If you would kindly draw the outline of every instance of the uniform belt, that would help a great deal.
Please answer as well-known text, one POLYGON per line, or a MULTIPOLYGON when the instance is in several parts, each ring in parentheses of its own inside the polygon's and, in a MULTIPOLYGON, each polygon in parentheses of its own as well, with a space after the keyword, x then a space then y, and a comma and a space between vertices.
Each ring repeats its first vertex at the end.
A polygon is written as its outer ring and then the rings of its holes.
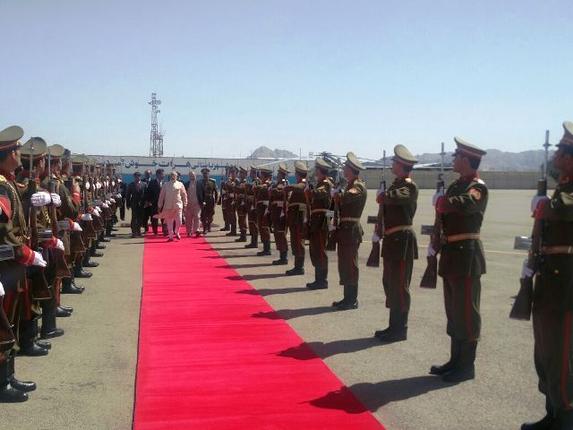
POLYGON ((321 213, 325 213, 326 214, 329 210, 330 209, 322 208, 311 209, 311 214, 321 213))
POLYGON ((273 201, 271 204, 282 208, 284 204, 284 202, 282 201, 273 201))
POLYGON ((397 232, 404 231, 412 231, 412 225, 400 225, 398 226, 392 227, 384 231, 384 236, 389 236, 397 232))
POLYGON ((233 193, 229 193, 228 196, 230 198, 234 198, 235 196, 235 194, 233 193))
POLYGON ((541 249, 541 254, 546 255, 551 255, 562 254, 569 255, 573 254, 573 246, 561 245, 563 246, 543 246, 541 249))
POLYGON ((446 237, 446 242, 449 243, 461 241, 466 240, 479 240, 480 238, 480 234, 478 233, 460 233, 462 234, 457 234, 449 236, 446 237))
POLYGON ((297 207, 300 209, 298 210, 304 211, 302 210, 306 211, 307 206, 306 203, 296 202, 292 203, 289 203, 288 206, 289 208, 293 207, 297 207))
POLYGON ((260 205, 268 206, 269 204, 269 200, 261 200, 257 201, 257 204, 262 204, 260 205))
POLYGON ((360 222, 360 218, 358 217, 341 217, 339 220, 339 222, 351 222, 358 223, 360 222))
POLYGON ((247 195, 246 197, 248 201, 252 201, 250 202, 254 201, 254 196, 252 195, 247 195))

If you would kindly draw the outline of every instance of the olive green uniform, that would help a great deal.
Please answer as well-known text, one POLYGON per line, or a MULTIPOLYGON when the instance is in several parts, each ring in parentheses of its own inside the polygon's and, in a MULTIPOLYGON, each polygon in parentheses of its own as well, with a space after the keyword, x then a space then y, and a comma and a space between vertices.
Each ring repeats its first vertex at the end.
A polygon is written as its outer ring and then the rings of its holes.
POLYGON ((390 329, 407 327, 408 315, 411 301, 410 290, 410 284, 413 268, 413 261, 418 258, 418 253, 416 236, 412 226, 417 207, 418 188, 410 178, 396 178, 384 195, 383 202, 384 225, 385 231, 382 243, 383 271, 383 285, 386 297, 386 307, 390 309, 390 329))
POLYGON ((273 185, 270 192, 270 213, 272 222, 276 248, 279 252, 284 253, 288 252, 288 245, 286 237, 286 221, 284 205, 286 200, 285 195, 285 187, 289 182, 284 178, 273 185))
POLYGON ((247 185, 248 185, 246 180, 240 180, 235 189, 236 207, 236 212, 238 220, 238 224, 240 235, 242 238, 246 237, 247 229, 247 218, 249 207, 247 200, 247 185))
POLYGON ((346 188, 340 194, 340 199, 338 204, 339 216, 339 224, 337 227, 336 235, 338 262, 338 268, 340 280, 340 285, 344 285, 344 301, 348 303, 352 303, 356 302, 358 291, 359 272, 358 263, 358 249, 362 241, 363 231, 360 220, 367 198, 367 192, 366 185, 361 179, 357 178, 347 184, 346 188))
POLYGON ((255 186, 255 199, 256 203, 257 225, 261 240, 264 248, 262 252, 265 254, 270 254, 270 221, 271 223, 269 208, 269 194, 271 183, 270 178, 261 180, 259 184, 255 186))
POLYGON ((305 195, 306 179, 303 179, 301 182, 287 186, 288 198, 288 203, 287 220, 290 236, 291 251, 295 259, 294 265, 296 269, 304 269, 305 251, 304 243, 305 229, 307 222, 307 205, 305 195))
POLYGON ((329 231, 328 226, 329 221, 327 214, 331 206, 331 190, 333 185, 330 179, 326 178, 316 184, 310 193, 310 204, 311 210, 309 228, 309 252, 315 271, 315 282, 326 282, 328 275, 328 257, 326 251, 326 246, 329 231))

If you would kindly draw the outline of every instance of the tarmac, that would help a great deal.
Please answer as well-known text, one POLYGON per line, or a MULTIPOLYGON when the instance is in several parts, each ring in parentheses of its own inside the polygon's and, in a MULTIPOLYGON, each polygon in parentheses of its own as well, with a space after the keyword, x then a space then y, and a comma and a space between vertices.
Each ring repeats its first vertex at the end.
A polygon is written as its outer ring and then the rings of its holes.
MULTIPOLYGON (((371 190, 363 216, 364 242, 360 249, 360 309, 334 313, 329 305, 341 295, 336 266, 336 252, 330 252, 329 290, 307 291, 304 284, 313 280, 313 271, 307 251, 306 276, 285 277, 284 269, 292 267, 292 256, 288 266, 271 266, 278 253, 273 249, 273 257, 258 257, 222 232, 215 231, 207 237, 212 246, 246 279, 297 332, 389 430, 488 429, 517 429, 525 421, 539 419, 544 413, 544 400, 538 392, 533 362, 533 339, 531 323, 511 320, 507 317, 518 286, 518 279, 526 252, 513 250, 514 235, 529 235, 532 221, 528 210, 533 191, 491 190, 482 234, 489 272, 482 278, 482 339, 478 348, 476 380, 450 386, 427 372, 431 364, 441 364, 449 358, 449 339, 445 332, 445 318, 441 283, 435 291, 418 288, 425 265, 425 249, 429 238, 418 234, 421 258, 415 263, 412 284, 412 308, 407 341, 383 346, 373 336, 373 332, 387 325, 388 318, 381 281, 381 268, 366 267, 373 225, 366 225, 366 216, 376 214, 375 192, 371 190)), ((136 362, 143 240, 127 238, 127 230, 122 228, 101 259, 102 266, 93 269, 94 277, 83 282, 87 291, 79 296, 64 296, 65 303, 76 308, 72 318, 57 320, 67 335, 53 341, 54 349, 47 358, 17 358, 17 374, 21 380, 32 379, 38 383, 38 389, 25 404, 0 406, 0 427, 8 429, 130 429, 136 362)), ((421 224, 433 224, 432 190, 422 190, 414 226, 419 234, 421 224)), ((293 360, 304 360, 305 356, 296 349, 275 352, 293 360)), ((275 313, 252 317, 277 318, 275 313)), ((219 207, 216 222, 221 222, 219 207)))

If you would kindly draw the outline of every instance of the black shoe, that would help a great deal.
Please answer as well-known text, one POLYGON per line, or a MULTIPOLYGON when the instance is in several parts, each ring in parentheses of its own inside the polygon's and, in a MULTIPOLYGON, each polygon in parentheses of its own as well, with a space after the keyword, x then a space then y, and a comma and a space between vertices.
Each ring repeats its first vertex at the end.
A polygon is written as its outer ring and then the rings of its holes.
POLYGON ((57 307, 56 310, 56 317, 62 318, 69 317, 73 314, 72 313, 60 307, 57 307))
POLYGON ((195 238, 199 238, 201 235, 201 233, 200 232, 196 232, 195 234, 195 238))
POLYGON ((237 236, 237 233, 232 231, 228 233, 224 236, 230 237, 235 236, 237 236))
POLYGON ((61 294, 81 294, 85 291, 83 287, 80 288, 72 284, 68 284, 70 285, 66 285, 62 286, 61 294))
POLYGON ((38 346, 47 350, 51 350, 52 346, 52 344, 48 341, 37 340, 36 343, 38 346))
POLYGON ((36 390, 37 387, 35 383, 31 381, 19 381, 13 377, 11 378, 10 379, 10 386, 11 386, 15 389, 25 393, 30 392, 36 390))
POLYGON ((450 360, 442 365, 432 365, 429 374, 434 375, 441 376, 453 370, 459 358, 460 350, 460 342, 453 339, 451 339, 451 345, 450 360))
POLYGON ((273 265, 287 265, 288 263, 288 259, 279 258, 279 259, 273 261, 272 264, 273 265))
POLYGON ((271 252, 266 250, 264 250, 257 252, 256 256, 267 256, 271 255, 271 252))
POLYGON ((17 403, 24 402, 28 400, 28 395, 25 393, 13 387, 9 384, 6 385, 0 388, 0 403, 17 403))
MULTIPOLYGON (((107 237, 103 237, 99 239, 101 243, 102 242, 111 242, 111 239, 105 238, 107 237)), ((142 236, 141 233, 138 233, 137 236, 140 237, 142 236)))
POLYGON ((244 248, 258 248, 258 243, 254 242, 252 242, 244 246, 244 248))
POLYGON ((387 343, 391 343, 403 341, 407 340, 407 329, 393 330, 387 329, 388 330, 377 331, 374 335, 382 342, 387 343))
POLYGON ((342 301, 333 303, 334 310, 341 311, 356 309, 357 309, 359 305, 357 300, 353 302, 347 302, 343 300, 342 301))
POLYGON ((235 238, 235 242, 246 242, 247 240, 246 235, 240 235, 240 237, 236 239, 235 238))
POLYGON ((308 283, 306 284, 306 288, 310 290, 316 290, 327 289, 328 287, 328 282, 326 281, 313 281, 315 282, 308 283))
POLYGON ((221 227, 220 231, 226 231, 230 230, 230 227, 226 226, 222 228, 221 227))
POLYGON ((22 347, 18 353, 18 355, 25 356, 33 357, 44 356, 48 355, 49 351, 37 345, 35 344, 37 343, 32 343, 31 345, 24 347, 22 347))
POLYGON ((457 367, 442 376, 442 381, 450 383, 458 383, 474 379, 475 377, 475 366, 473 364, 463 367, 457 367))
POLYGON ((300 267, 293 267, 295 268, 286 271, 285 274, 288 276, 302 275, 306 272, 304 272, 304 268, 300 267))
POLYGON ((90 268, 94 268, 99 266, 99 263, 91 260, 86 261, 88 262, 83 263, 83 266, 86 267, 90 268))
POLYGON ((52 331, 46 333, 42 333, 41 335, 41 339, 49 339, 59 337, 64 335, 64 330, 62 329, 57 328, 52 331))
POLYGON ((74 274, 75 277, 78 278, 90 278, 94 275, 92 273, 84 270, 81 268, 77 268, 79 269, 75 269, 74 274))
POLYGON ((59 307, 68 312, 73 313, 73 309, 74 310, 72 307, 63 305, 60 305, 59 307))
MULTIPOLYGON (((95 249, 99 250, 103 250, 106 249, 106 245, 101 244, 97 244, 95 248, 95 249)), ((93 257, 93 254, 92 255, 93 257)))
POLYGON ((551 430, 553 427, 554 422, 555 424, 555 418, 547 414, 544 418, 537 422, 533 423, 526 423, 521 426, 521 430, 551 430))
MULTIPOLYGON (((93 257, 98 258, 100 257, 103 257, 104 255, 104 253, 95 251, 90 254, 92 258, 93 257)), ((91 266, 87 266, 85 267, 89 267, 91 266)))

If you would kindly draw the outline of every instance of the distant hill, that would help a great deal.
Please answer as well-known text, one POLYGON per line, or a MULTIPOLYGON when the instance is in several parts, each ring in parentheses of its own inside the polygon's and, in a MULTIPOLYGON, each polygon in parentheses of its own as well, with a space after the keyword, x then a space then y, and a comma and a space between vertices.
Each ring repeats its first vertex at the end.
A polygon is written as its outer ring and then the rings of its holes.
MULTIPOLYGON (((488 149, 487 154, 482 161, 481 170, 494 171, 539 171, 545 159, 545 154, 543 150, 532 150, 515 153, 511 152, 505 152, 495 149, 488 149)), ((440 163, 440 153, 425 153, 417 156, 420 163, 440 163)), ((451 162, 451 152, 446 154, 445 161, 447 165, 451 162)), ((554 152, 550 151, 550 158, 554 152)))
POLYGON ((298 158, 298 156, 290 151, 278 149, 273 150, 265 146, 261 146, 253 152, 249 158, 255 159, 274 158, 298 158))

